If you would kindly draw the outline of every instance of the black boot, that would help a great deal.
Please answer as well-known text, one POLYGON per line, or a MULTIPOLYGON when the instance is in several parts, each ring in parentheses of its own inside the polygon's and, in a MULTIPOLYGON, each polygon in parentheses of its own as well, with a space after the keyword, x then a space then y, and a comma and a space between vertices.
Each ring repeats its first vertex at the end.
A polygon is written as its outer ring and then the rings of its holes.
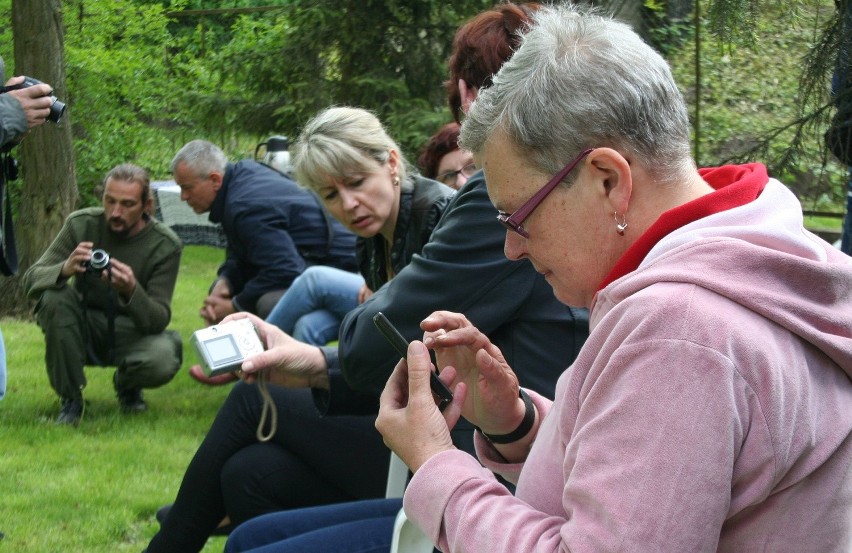
POLYGON ((122 391, 117 391, 118 400, 120 405, 120 408, 123 413, 141 413, 147 411, 148 407, 144 400, 141 388, 133 388, 122 391))
POLYGON ((77 399, 62 398, 60 412, 56 420, 56 424, 63 424, 77 426, 83 414, 84 408, 83 398, 77 399))
POLYGON ((113 376, 113 381, 120 407, 121 412, 127 414, 147 412, 148 407, 144 400, 141 388, 134 388, 119 390, 117 386, 117 371, 113 376))

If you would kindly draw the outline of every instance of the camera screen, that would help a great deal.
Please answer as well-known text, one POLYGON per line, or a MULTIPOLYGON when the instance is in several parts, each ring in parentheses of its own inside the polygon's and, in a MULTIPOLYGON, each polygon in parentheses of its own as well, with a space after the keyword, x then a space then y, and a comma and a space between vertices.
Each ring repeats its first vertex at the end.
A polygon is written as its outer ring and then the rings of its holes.
POLYGON ((228 362, 237 360, 241 358, 240 353, 232 336, 228 335, 210 340, 204 342, 204 346, 210 356, 211 360, 214 365, 220 365, 228 362))

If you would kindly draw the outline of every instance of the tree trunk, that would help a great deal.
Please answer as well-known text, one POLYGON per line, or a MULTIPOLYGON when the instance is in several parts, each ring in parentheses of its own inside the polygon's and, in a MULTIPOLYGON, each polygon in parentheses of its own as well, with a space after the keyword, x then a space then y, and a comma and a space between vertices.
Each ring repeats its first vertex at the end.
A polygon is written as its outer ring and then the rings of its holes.
MULTIPOLYGON (((16 210, 15 229, 20 266, 17 277, 0 279, 0 316, 25 315, 30 309, 19 283, 20 277, 42 253, 57 234, 65 218, 75 206, 78 197, 71 127, 71 111, 70 104, 59 124, 48 122, 30 131, 21 144, 12 151, 20 165, 19 202, 16 210)), ((68 98, 65 84, 64 29, 60 0, 12 0, 12 23, 15 57, 15 75, 26 74, 53 86, 55 95, 67 104, 68 98)))

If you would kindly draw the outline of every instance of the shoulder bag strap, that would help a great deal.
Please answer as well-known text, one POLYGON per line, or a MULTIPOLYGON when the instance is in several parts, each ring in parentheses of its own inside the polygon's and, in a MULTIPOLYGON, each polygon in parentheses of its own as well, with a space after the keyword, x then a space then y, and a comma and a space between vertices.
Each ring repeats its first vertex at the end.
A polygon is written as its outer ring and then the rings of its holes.
POLYGON ((18 259, 15 242, 13 220, 8 188, 6 184, 8 173, 10 163, 15 163, 13 158, 7 154, 2 156, 2 165, 0 177, 0 271, 3 275, 12 276, 16 274, 18 270, 18 259))

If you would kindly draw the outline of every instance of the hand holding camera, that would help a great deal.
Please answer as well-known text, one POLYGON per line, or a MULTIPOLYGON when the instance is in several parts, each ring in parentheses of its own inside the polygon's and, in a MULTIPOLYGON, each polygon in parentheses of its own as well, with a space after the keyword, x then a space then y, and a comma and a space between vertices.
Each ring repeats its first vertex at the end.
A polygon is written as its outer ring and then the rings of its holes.
POLYGON ((31 128, 41 124, 48 120, 55 123, 59 122, 66 108, 65 104, 57 99, 49 85, 31 77, 20 76, 11 78, 1 92, 11 94, 17 98, 21 104, 27 117, 28 127, 31 128))
POLYGON ((77 274, 85 274, 95 276, 107 281, 120 294, 126 299, 129 299, 136 287, 136 279, 132 269, 129 265, 112 258, 109 253, 102 249, 95 249, 93 242, 81 242, 71 253, 63 265, 61 272, 61 277, 66 279, 77 274))
POLYGON ((248 319, 236 319, 197 330, 193 333, 191 341, 196 351, 207 376, 214 376, 225 373, 238 371, 248 356, 262 352, 264 348, 254 324, 248 319))
POLYGON ((96 249, 92 251, 89 259, 81 263, 83 267, 85 267, 86 272, 99 274, 106 270, 110 269, 111 265, 109 253, 101 249, 96 249))
POLYGON ((104 249, 93 249, 94 244, 91 242, 81 242, 77 246, 71 253, 66 260, 61 270, 61 277, 68 278, 79 273, 90 273, 98 275, 110 269, 112 264, 109 254, 104 249))
MULTIPOLYGON (((246 381, 251 382, 263 376, 269 383, 288 388, 309 388, 328 389, 329 385, 325 356, 320 348, 296 340, 280 329, 249 313, 241 312, 226 317, 219 327, 237 321, 250 321, 265 346, 265 351, 255 354, 240 364, 229 369, 233 371, 241 369, 240 378, 246 381)), ((206 337, 202 328, 202 338, 206 337)))
POLYGON ((106 257, 106 266, 100 271, 101 278, 107 280, 114 289, 125 299, 129 300, 135 290, 136 284, 136 279, 133 270, 130 266, 115 259, 111 259, 107 253, 102 250, 94 250, 90 262, 90 267, 94 264, 96 257, 102 266, 104 262, 104 257, 106 257))
MULTIPOLYGON (((193 333, 191 340, 197 352, 208 377, 235 371, 242 377, 244 363, 248 357, 262 355, 265 348, 256 324, 265 326, 267 331, 274 327, 251 315, 230 317, 220 324, 201 329, 193 333)), ((257 380, 258 389, 263 399, 263 406, 256 433, 257 440, 264 443, 273 437, 277 429, 277 412, 274 401, 269 393, 264 372, 259 372, 244 380, 257 380)), ((245 363, 245 370, 249 371, 250 361, 245 363)))
POLYGON ((67 279, 77 274, 87 272, 92 254, 94 244, 91 242, 80 242, 75 249, 71 252, 61 268, 60 275, 62 279, 67 279))

